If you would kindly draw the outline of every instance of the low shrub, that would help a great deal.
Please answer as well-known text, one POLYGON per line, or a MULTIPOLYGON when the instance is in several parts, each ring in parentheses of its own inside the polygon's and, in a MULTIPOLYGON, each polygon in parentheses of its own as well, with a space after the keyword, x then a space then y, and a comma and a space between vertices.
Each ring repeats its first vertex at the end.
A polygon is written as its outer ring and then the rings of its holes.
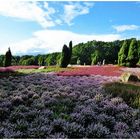
POLYGON ((131 106, 136 108, 140 108, 140 86, 138 86, 130 84, 116 82, 114 83, 109 83, 104 85, 104 90, 108 93, 112 94, 114 97, 118 96, 123 98, 123 100, 131 106))

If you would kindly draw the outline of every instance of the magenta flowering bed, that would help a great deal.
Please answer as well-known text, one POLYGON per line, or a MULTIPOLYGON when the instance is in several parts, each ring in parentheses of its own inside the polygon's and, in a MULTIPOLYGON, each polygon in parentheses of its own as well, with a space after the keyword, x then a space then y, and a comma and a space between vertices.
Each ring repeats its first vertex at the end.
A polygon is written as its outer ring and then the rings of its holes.
POLYGON ((119 77, 122 73, 122 69, 123 67, 112 65, 105 65, 103 66, 88 66, 76 67, 76 69, 74 69, 71 71, 61 71, 57 73, 57 75, 62 76, 83 76, 87 75, 85 76, 95 75, 110 76, 117 76, 119 77))
POLYGON ((13 68, 5 67, 7 68, 3 67, 0 67, 0 73, 3 73, 14 72, 14 69, 13 68))
POLYGON ((9 71, 12 70, 25 69, 37 69, 41 66, 29 65, 31 66, 14 66, 4 67, 0 67, 0 72, 4 72, 2 71, 6 70, 4 71, 9 70, 9 71))
POLYGON ((107 93, 102 90, 102 84, 106 82, 118 80, 118 77, 94 76, 70 76, 68 77, 58 76, 52 73, 50 74, 32 74, 24 76, 14 77, 11 76, 7 78, 0 79, 0 138, 140 138, 140 110, 131 108, 120 98, 113 98, 107 93))

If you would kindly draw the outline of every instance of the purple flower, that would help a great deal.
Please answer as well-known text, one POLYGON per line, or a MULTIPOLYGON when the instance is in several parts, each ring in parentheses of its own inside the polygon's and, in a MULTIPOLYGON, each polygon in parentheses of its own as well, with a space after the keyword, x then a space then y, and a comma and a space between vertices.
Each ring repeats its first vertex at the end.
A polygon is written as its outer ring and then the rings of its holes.
POLYGON ((97 124, 92 123, 92 124, 87 127, 86 132, 86 137, 89 138, 107 138, 110 132, 109 133, 109 129, 106 128, 106 127, 99 123, 97 124))
POLYGON ((69 138, 83 138, 85 135, 85 130, 83 126, 74 122, 72 123, 66 123, 64 130, 64 131, 68 137, 69 138))
POLYGON ((115 132, 124 132, 129 130, 129 126, 125 123, 123 122, 116 122, 116 125, 114 127, 115 132))

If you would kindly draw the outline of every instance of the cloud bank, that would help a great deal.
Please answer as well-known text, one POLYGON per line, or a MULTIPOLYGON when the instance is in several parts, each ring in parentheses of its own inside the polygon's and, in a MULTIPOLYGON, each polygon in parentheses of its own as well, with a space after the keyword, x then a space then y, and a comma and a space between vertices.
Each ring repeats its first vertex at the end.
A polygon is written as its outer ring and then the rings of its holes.
MULTIPOLYGON (((79 43, 84 42, 84 43, 91 40, 111 41, 121 39, 121 36, 118 34, 112 34, 96 35, 80 34, 68 31, 60 30, 41 30, 39 31, 35 31, 37 32, 33 33, 33 37, 26 40, 20 41, 22 42, 15 43, 11 43, 11 47, 12 53, 17 55, 30 54, 43 54, 55 52, 59 52, 61 51, 64 44, 68 44, 71 39, 73 41, 73 45, 75 45, 79 43)), ((6 48, 0 49, 1 52, 5 53, 6 49, 7 51, 7 46, 6 48)))
POLYGON ((55 9, 51 7, 49 7, 48 3, 44 1, 42 5, 38 4, 40 3, 36 1, 25 1, 11 0, 7 1, 9 2, 3 0, 3 1, 0 2, 0 15, 14 18, 24 20, 37 22, 39 24, 43 27, 45 28, 55 26, 55 24, 52 19, 51 16, 52 15, 55 13, 55 9))
POLYGON ((118 26, 113 26, 113 27, 117 32, 121 32, 134 30, 138 30, 140 27, 136 25, 120 25, 118 26))

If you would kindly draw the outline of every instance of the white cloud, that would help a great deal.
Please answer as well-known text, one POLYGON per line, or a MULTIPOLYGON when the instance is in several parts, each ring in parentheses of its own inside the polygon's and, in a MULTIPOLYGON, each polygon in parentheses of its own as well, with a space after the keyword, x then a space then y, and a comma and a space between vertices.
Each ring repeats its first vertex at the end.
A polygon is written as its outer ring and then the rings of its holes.
POLYGON ((68 24, 68 25, 72 25, 72 23, 71 23, 73 19, 77 17, 78 16, 86 14, 90 13, 89 12, 89 10, 92 6, 93 8, 94 3, 92 2, 85 2, 82 4, 78 3, 74 2, 76 3, 72 3, 64 5, 64 13, 63 18, 64 22, 68 24))
POLYGON ((135 25, 121 25, 117 26, 113 26, 114 29, 118 32, 122 32, 130 30, 135 30, 139 29, 139 26, 135 25))
MULTIPOLYGON (((121 36, 118 34, 112 34, 96 35, 78 34, 73 32, 60 30, 41 30, 34 33, 32 38, 27 39, 17 43, 10 43, 11 49, 13 54, 28 54, 32 52, 33 53, 46 53, 57 52, 61 51, 64 44, 68 44, 70 40, 72 40, 74 45, 75 45, 82 42, 86 42, 92 40, 110 41, 121 39, 121 36)), ((7 50, 7 46, 6 48, 0 48, 0 52, 6 53, 4 52, 7 50)))
POLYGON ((24 1, 12 0, 8 0, 10 1, 2 0, 4 1, 0 1, 0 15, 5 16, 11 17, 19 19, 27 20, 32 21, 34 21, 38 23, 43 27, 45 28, 50 27, 55 25, 55 24, 51 18, 51 15, 55 13, 55 9, 50 7, 49 6, 47 2, 43 1, 41 6, 38 1, 24 1), (42 5, 43 7, 43 8, 41 7, 42 5))
POLYGON ((60 25, 64 23, 71 25, 71 21, 75 18, 80 15, 88 14, 91 7, 93 7, 94 3, 92 2, 81 2, 83 3, 77 2, 68 2, 68 4, 62 5, 63 11, 61 17, 59 11, 57 14, 58 7, 56 7, 54 8, 49 6, 49 2, 43 1, 37 1, 13 0, 3 0, 1 1, 0 2, 0 15, 14 18, 31 21, 37 22, 39 24, 44 28, 46 28, 51 27, 56 25, 60 25))

